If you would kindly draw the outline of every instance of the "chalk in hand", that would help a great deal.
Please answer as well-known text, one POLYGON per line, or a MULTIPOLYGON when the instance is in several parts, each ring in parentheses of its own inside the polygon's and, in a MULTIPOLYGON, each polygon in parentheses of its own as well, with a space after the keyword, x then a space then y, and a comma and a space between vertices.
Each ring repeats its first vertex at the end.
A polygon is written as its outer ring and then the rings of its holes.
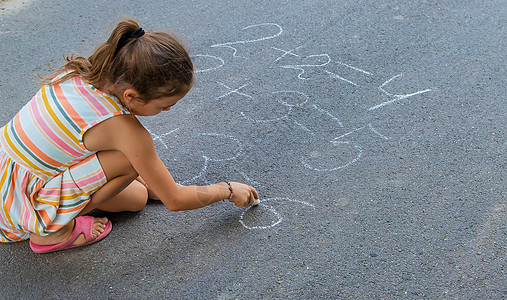
POLYGON ((260 199, 254 199, 254 203, 253 201, 252 205, 258 205, 260 203, 260 199))

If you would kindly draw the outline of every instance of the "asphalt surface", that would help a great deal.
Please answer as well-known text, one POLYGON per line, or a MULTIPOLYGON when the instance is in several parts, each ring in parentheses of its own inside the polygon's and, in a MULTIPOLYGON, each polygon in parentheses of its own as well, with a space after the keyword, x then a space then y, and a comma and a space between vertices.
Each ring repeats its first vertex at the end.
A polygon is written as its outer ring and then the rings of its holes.
POLYGON ((184 184, 209 184, 227 179, 255 185, 261 196, 260 206, 242 210, 225 201, 196 211, 173 213, 154 200, 140 213, 105 214, 113 221, 113 231, 105 240, 90 246, 44 255, 32 254, 27 242, 0 245, 0 294, 2 299, 134 299, 138 298, 209 299, 390 299, 499 299, 507 297, 506 254, 507 239, 506 166, 506 50, 507 2, 502 0, 482 1, 256 1, 250 4, 239 1, 15 1, 0 2, 0 120, 3 125, 37 92, 36 74, 49 75, 48 65, 58 67, 64 54, 89 55, 108 35, 116 18, 126 15, 135 17, 145 29, 168 29, 178 34, 190 50, 198 70, 196 88, 170 112, 142 120, 153 136, 158 152, 177 181, 184 184))

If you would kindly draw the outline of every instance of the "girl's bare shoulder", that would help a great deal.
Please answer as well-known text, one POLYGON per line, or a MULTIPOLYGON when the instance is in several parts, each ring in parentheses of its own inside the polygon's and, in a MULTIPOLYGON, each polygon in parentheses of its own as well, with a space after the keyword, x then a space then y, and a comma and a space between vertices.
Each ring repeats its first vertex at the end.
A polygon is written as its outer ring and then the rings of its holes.
POLYGON ((83 143, 86 148, 91 151, 119 150, 125 143, 134 142, 145 142, 148 136, 150 141, 152 141, 151 136, 134 115, 119 115, 108 119, 99 123, 86 131, 83 137, 83 143))

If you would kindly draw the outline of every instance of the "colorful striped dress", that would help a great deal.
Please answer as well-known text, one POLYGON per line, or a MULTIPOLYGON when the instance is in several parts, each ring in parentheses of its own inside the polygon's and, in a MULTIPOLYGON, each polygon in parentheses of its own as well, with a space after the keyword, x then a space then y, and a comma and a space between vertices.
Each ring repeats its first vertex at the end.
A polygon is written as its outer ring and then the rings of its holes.
POLYGON ((95 153, 86 149, 83 143, 83 135, 87 130, 100 122, 117 115, 130 113, 122 107, 117 99, 101 92, 83 81, 77 76, 62 83, 43 87, 39 91, 19 112, 10 122, 0 129, 0 242, 20 241, 28 239, 30 233, 41 235, 47 235, 58 230, 70 222, 90 202, 90 196, 107 182, 106 178, 95 153))

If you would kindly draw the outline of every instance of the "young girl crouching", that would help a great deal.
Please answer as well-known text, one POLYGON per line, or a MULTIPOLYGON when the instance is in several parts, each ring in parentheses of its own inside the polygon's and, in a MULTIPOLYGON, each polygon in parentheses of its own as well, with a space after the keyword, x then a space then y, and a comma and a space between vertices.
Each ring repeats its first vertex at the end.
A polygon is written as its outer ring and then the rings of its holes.
POLYGON ((30 239, 30 246, 36 253, 46 253, 94 243, 104 238, 112 229, 110 220, 84 215, 95 209, 112 212, 141 210, 146 204, 148 197, 161 200, 170 211, 197 209, 227 198, 238 207, 250 206, 259 196, 253 187, 240 183, 227 181, 207 186, 183 186, 176 183, 157 154, 150 134, 135 116, 153 116, 168 110, 186 95, 192 86, 194 78, 192 61, 183 46, 169 34, 162 32, 144 32, 136 21, 129 19, 119 23, 108 38, 89 58, 69 57, 61 70, 49 78, 37 93, 0 132, 0 187, 2 206, 0 210, 0 242, 10 242, 30 239))

